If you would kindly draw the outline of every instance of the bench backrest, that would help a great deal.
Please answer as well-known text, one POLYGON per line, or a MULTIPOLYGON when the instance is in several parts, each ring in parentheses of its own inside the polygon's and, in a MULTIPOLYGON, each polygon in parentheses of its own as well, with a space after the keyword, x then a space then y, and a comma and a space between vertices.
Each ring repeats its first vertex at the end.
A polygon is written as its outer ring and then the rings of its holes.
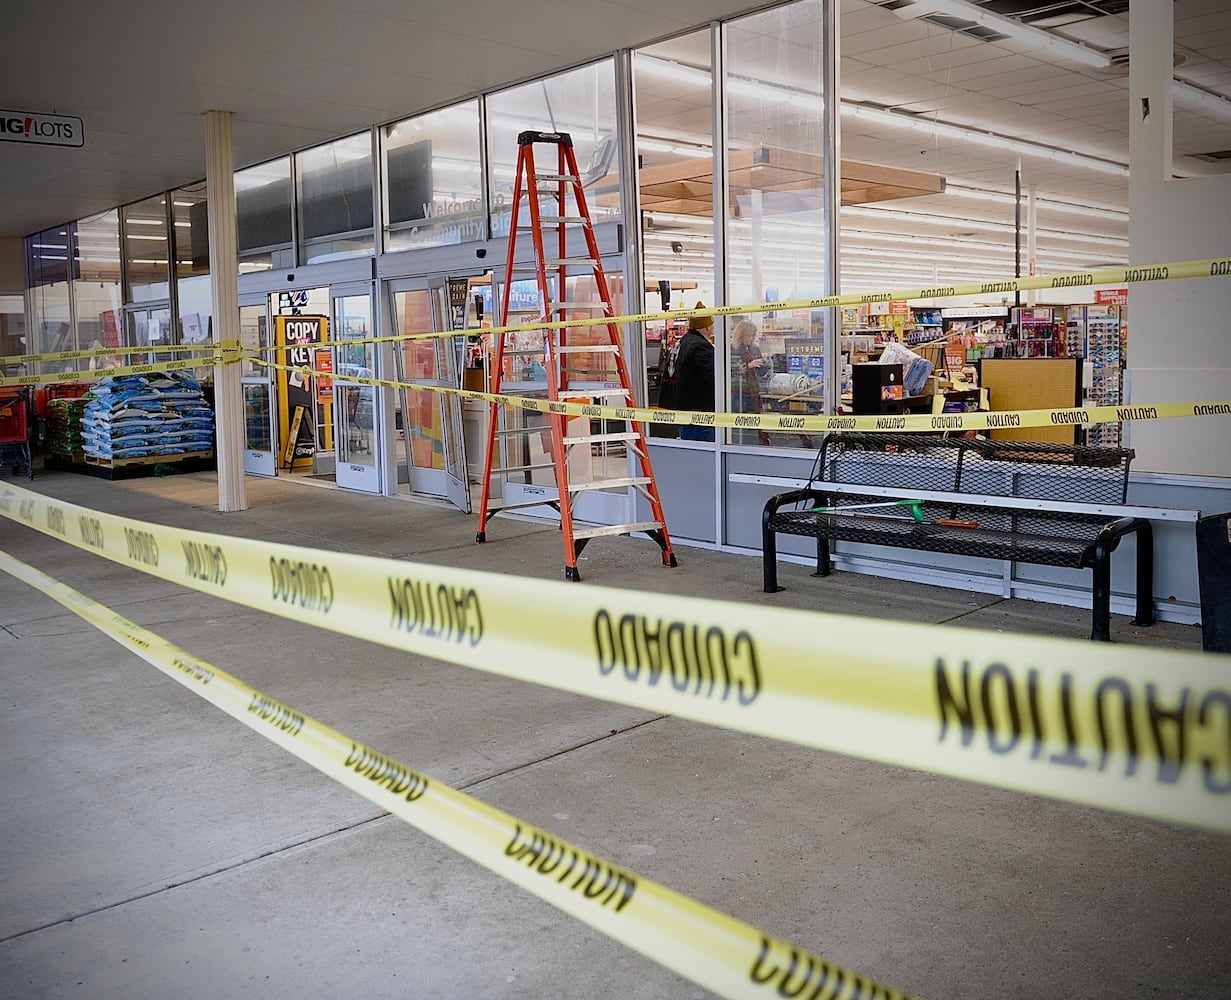
POLYGON ((1124 504, 1127 498, 1129 467, 1134 454, 1131 449, 1086 447, 1053 443, 942 437, 916 434, 855 433, 830 433, 822 440, 818 480, 905 490, 935 491, 1101 504, 1124 504))

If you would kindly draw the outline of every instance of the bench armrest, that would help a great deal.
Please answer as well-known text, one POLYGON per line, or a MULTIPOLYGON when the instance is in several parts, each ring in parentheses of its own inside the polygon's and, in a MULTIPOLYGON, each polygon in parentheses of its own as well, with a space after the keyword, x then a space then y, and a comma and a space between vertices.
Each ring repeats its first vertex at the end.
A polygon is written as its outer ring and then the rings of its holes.
POLYGON ((768 524, 768 519, 782 507, 791 504, 807 500, 814 500, 818 501, 824 499, 824 493, 819 489, 811 487, 806 487, 774 495, 766 502, 763 513, 763 524, 768 524))
POLYGON ((1115 548, 1121 539, 1130 533, 1139 532, 1144 528, 1149 527, 1149 521, 1142 518, 1126 516, 1114 520, 1105 525, 1100 532, 1097 544, 1106 547, 1109 551, 1115 548))

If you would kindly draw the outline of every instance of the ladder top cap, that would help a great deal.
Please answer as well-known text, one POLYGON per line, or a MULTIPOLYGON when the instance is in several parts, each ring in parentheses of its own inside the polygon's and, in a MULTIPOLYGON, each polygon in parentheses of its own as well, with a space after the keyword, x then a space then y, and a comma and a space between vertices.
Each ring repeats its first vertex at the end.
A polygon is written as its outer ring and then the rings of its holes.
POLYGON ((573 146, 571 134, 564 132, 548 132, 529 130, 518 133, 518 145, 527 145, 539 142, 555 143, 569 147, 573 146))

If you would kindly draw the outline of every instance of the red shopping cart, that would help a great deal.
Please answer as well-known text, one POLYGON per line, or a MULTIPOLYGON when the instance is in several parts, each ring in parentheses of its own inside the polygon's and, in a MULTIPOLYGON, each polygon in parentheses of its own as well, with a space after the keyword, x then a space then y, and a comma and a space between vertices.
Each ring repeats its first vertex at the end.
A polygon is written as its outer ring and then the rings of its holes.
POLYGON ((13 475, 17 474, 24 468, 29 478, 34 479, 32 447, 35 430, 33 392, 30 387, 2 387, 0 391, 0 468, 12 467, 13 475))

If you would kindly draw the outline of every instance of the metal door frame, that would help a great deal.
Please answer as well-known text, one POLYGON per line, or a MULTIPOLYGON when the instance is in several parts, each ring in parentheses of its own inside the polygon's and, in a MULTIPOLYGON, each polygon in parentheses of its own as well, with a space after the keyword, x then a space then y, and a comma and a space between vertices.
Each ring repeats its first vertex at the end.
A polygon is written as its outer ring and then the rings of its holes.
MULTIPOLYGON (((365 297, 368 302, 368 337, 375 336, 376 316, 376 292, 373 281, 363 281, 329 286, 329 341, 333 344, 333 428, 336 486, 377 495, 384 492, 384 466, 388 449, 383 414, 387 395, 376 386, 350 382, 342 376, 338 344, 343 339, 337 325, 336 303, 341 299, 365 297), (371 400, 371 438, 369 449, 372 459, 370 463, 352 461, 348 447, 350 430, 347 419, 347 393, 357 389, 361 398, 368 395, 371 400)), ((380 372, 377 344, 367 344, 364 352, 373 378, 380 372)))
MULTIPOLYGON (((261 368, 245 360, 241 375, 241 393, 244 398, 244 474, 265 477, 276 477, 278 472, 277 437, 277 409, 276 384, 270 369, 261 368), (249 434, 247 406, 249 387, 263 388, 268 407, 270 449, 266 451, 252 448, 249 434)), ((239 309, 259 307, 264 308, 265 320, 265 344, 240 344, 243 350, 252 350, 267 347, 272 335, 270 298, 268 294, 248 294, 240 298, 238 304, 239 309)))

